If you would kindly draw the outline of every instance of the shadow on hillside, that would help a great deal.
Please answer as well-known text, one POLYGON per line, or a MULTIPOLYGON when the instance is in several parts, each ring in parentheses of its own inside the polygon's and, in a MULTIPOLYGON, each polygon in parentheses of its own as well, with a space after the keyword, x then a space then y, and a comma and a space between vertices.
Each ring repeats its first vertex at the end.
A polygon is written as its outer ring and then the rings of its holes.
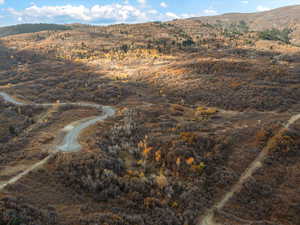
POLYGON ((30 51, 19 51, 8 49, 0 42, 1 56, 1 63, 6 65, 0 70, 0 85, 10 84, 24 84, 13 88, 13 92, 37 102, 58 101, 89 101, 104 104, 119 104, 130 96, 138 96, 137 90, 141 93, 148 93, 143 95, 144 100, 151 102, 163 101, 157 90, 166 88, 166 99, 172 103, 180 103, 184 100, 186 104, 194 105, 200 103, 210 106, 215 106, 226 109, 237 110, 253 109, 262 111, 276 110, 285 111, 297 103, 300 97, 299 78, 296 69, 292 70, 278 64, 279 61, 285 61, 298 62, 299 54, 289 55, 280 55, 271 51, 255 51, 251 49, 226 49, 212 54, 208 53, 207 56, 218 60, 198 61, 194 59, 202 53, 190 54, 185 58, 174 64, 174 69, 187 71, 186 75, 180 77, 180 85, 173 85, 172 76, 164 76, 157 78, 149 78, 149 73, 142 74, 141 79, 124 82, 107 77, 104 72, 81 63, 68 60, 59 60, 52 56, 30 51), (260 56, 267 60, 268 64, 260 64, 260 56), (225 58, 234 57, 239 61, 230 61, 225 58), (163 82, 150 82, 159 78, 163 82), (249 58, 254 60, 258 63, 253 63, 249 58))
POLYGON ((50 55, 44 55, 36 52, 28 51, 19 51, 8 49, 0 41, 0 47, 1 51, 0 55, 2 64, 6 64, 6 67, 1 67, 0 74, 0 85, 4 85, 11 84, 13 87, 12 91, 20 96, 26 96, 26 98, 37 102, 70 101, 89 101, 101 104, 118 104, 128 97, 136 94, 135 89, 148 89, 150 86, 142 82, 134 82, 130 81, 126 82, 103 76, 106 74, 100 70, 90 67, 82 63, 58 59, 50 55))

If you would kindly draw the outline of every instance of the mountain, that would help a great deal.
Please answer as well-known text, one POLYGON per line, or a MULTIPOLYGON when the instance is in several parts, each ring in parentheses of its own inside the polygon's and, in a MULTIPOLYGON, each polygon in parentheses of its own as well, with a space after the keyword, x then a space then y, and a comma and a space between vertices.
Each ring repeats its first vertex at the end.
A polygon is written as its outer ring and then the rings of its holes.
POLYGON ((23 24, 11 26, 4 27, 0 27, 0 37, 25 33, 30 33, 43 31, 48 30, 70 30, 71 28, 67 26, 63 25, 53 24, 44 24, 40 23, 42 24, 23 24))

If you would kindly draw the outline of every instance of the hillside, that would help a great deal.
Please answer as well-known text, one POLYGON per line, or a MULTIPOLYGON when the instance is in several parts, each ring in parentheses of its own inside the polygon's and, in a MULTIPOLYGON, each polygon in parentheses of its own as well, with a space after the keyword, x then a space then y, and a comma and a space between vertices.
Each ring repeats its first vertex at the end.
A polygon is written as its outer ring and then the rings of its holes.
POLYGON ((266 40, 259 31, 248 30, 248 24, 238 22, 229 29, 194 18, 185 20, 104 26, 73 24, 71 30, 56 30, 12 35, 0 38, 0 120, 1 124, 0 157, 0 225, 91 225, 96 224, 119 225, 233 225, 257 224, 296 225, 300 218, 298 189, 300 169, 299 139, 300 123, 300 47, 271 35, 271 40, 266 40))
POLYGON ((292 34, 293 42, 299 44, 300 42, 300 5, 293 5, 295 6, 290 6, 279 8, 272 10, 263 12, 253 13, 233 13, 215 16, 192 18, 189 20, 198 20, 204 23, 215 24, 222 23, 226 24, 237 23, 242 20, 246 22, 252 30, 257 31, 261 31, 266 29, 275 28, 280 29, 287 28, 291 28, 294 30, 292 34))
POLYGON ((0 27, 0 37, 4 37, 6 36, 20 34, 27 33, 31 33, 43 31, 48 30, 48 31, 55 30, 70 30, 71 28, 67 26, 55 24, 20 24, 22 25, 17 25, 4 27, 0 27))

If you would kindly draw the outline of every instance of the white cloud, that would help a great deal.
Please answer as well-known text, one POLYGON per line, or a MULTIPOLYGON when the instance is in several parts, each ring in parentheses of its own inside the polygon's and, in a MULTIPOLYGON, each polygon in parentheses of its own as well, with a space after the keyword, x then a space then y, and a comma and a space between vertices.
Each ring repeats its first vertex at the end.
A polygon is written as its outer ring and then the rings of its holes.
POLYGON ((250 3, 248 2, 250 1, 244 0, 242 1, 241 2, 241 3, 246 4, 250 3))
POLYGON ((152 10, 148 10, 148 14, 152 14, 152 15, 160 13, 156 10, 154 9, 150 9, 152 10))
POLYGON ((257 6, 256 10, 259 12, 266 11, 270 10, 270 8, 260 5, 258 6, 257 6))
POLYGON ((161 2, 160 5, 162 8, 167 8, 168 7, 167 3, 163 2, 161 2))
POLYGON ((146 5, 147 1, 148 0, 137 0, 139 4, 140 3, 142 5, 146 5))
POLYGON ((89 8, 82 5, 78 6, 69 5, 61 6, 44 6, 40 7, 33 5, 23 10, 8 9, 9 13, 15 16, 24 18, 22 20, 29 21, 35 19, 54 19, 58 17, 68 17, 72 19, 77 20, 88 22, 91 22, 99 20, 112 20, 118 22, 124 22, 128 20, 143 21, 147 20, 147 13, 142 11, 138 9, 133 6, 126 4, 112 4, 110 5, 95 5, 89 8))
MULTIPOLYGON (((90 7, 83 5, 74 5, 70 4, 57 6, 58 5, 48 5, 40 6, 33 3, 26 8, 20 10, 13 8, 5 9, 6 13, 5 16, 10 17, 17 23, 74 23, 78 22, 94 24, 105 24, 128 23, 135 23, 151 21, 165 21, 184 18, 194 17, 198 14, 176 14, 173 12, 164 13, 147 5, 148 0, 136 0, 141 4, 137 6, 131 5, 131 0, 122 0, 121 3, 108 4, 104 5, 97 4, 90 7)), ((206 10, 206 15, 218 13, 214 10, 206 10)))
POLYGON ((5 2, 5 0, 0 0, 0 4, 4 4, 5 2))
POLYGON ((168 18, 173 19, 179 19, 180 17, 174 13, 170 12, 168 12, 164 15, 168 18))
POLYGON ((206 9, 202 12, 206 15, 210 15, 209 16, 211 15, 215 15, 219 13, 215 10, 211 9, 206 9))
POLYGON ((181 14, 180 17, 184 19, 185 18, 190 18, 198 16, 195 14, 181 14))

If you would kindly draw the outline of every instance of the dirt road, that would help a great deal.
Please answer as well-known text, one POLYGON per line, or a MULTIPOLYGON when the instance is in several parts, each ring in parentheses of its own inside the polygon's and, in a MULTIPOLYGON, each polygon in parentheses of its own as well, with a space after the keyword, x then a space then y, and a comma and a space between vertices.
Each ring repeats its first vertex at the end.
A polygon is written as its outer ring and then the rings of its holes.
POLYGON ((84 103, 47 103, 43 104, 29 103, 25 103, 17 100, 4 92, 0 92, 0 96, 7 102, 17 105, 24 106, 41 106, 46 107, 56 105, 66 106, 68 105, 84 107, 91 107, 102 110, 102 115, 99 116, 86 118, 72 123, 63 128, 64 137, 62 143, 54 147, 55 151, 48 156, 44 159, 28 168, 21 173, 7 181, 0 183, 0 191, 4 189, 7 185, 15 183, 20 179, 25 176, 32 171, 42 166, 47 163, 49 159, 59 151, 68 152, 72 152, 81 150, 81 146, 78 140, 81 132, 85 129, 112 116, 116 113, 114 108, 110 106, 104 106, 96 104, 84 103))

